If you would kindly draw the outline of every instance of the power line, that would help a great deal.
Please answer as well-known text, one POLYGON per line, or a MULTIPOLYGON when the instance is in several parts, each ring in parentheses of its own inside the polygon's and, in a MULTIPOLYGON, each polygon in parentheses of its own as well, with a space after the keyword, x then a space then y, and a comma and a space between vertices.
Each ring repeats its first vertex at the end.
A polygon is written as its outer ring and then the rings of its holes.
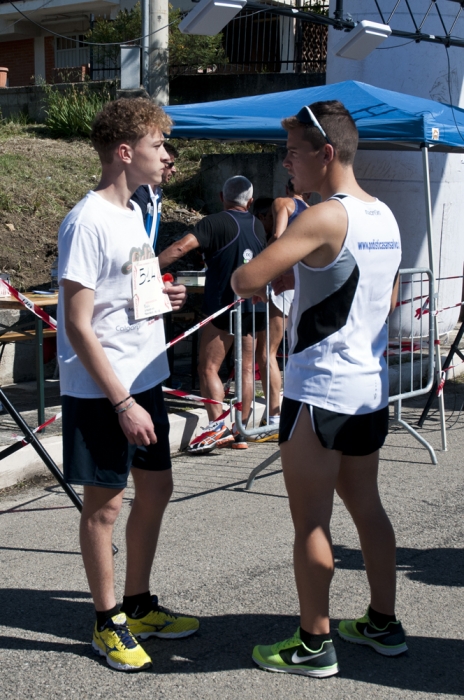
POLYGON ((41 29, 57 37, 65 39, 82 46, 86 45, 89 46, 99 46, 103 47, 108 46, 119 46, 138 42, 155 34, 169 27, 173 24, 178 21, 177 18, 168 24, 155 30, 154 32, 145 36, 141 36, 124 41, 102 43, 82 41, 55 32, 30 18, 23 12, 10 0, 10 3, 17 12, 25 18, 25 19, 41 29))

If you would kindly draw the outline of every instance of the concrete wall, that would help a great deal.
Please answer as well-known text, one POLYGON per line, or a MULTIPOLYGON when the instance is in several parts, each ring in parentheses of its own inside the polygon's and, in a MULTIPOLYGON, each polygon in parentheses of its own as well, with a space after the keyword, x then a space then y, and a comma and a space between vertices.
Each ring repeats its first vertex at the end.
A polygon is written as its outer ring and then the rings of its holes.
MULTIPOLYGON (((201 163, 202 198, 205 203, 205 208, 208 213, 214 213, 222 210, 219 194, 225 181, 230 177, 237 175, 242 175, 246 177, 252 182, 254 189, 254 199, 261 197, 270 197, 274 198, 287 195, 285 189, 288 179, 288 174, 282 163, 286 150, 277 146, 274 153, 242 153, 226 155, 218 154, 203 156, 201 163)), ((314 204, 321 200, 319 195, 313 195, 310 202, 314 204)))
POLYGON ((297 74, 283 73, 275 73, 269 74, 264 73, 260 74, 238 74, 218 75, 214 74, 178 76, 170 81, 170 104, 188 104, 200 102, 205 102, 271 93, 316 86, 325 84, 325 73, 297 74))
MULTIPOLYGON (((0 89, 0 113, 3 118, 8 118, 20 114, 26 115, 33 121, 41 123, 45 121, 46 97, 46 90, 41 86, 32 85, 25 87, 16 87, 0 89)), ((105 85, 116 95, 116 87, 104 81, 96 81, 89 83, 74 83, 73 87, 81 91, 86 85, 90 90, 101 91, 105 85)), ((69 89, 71 84, 56 84, 53 88, 62 91, 69 89)))
POLYGON ((242 175, 246 177, 252 182, 254 189, 254 198, 285 196, 285 186, 288 179, 287 173, 281 165, 284 149, 279 148, 273 153, 250 154, 246 153, 231 154, 227 156, 217 154, 204 156, 201 163, 202 198, 205 202, 208 213, 214 213, 222 210, 219 194, 225 181, 230 177, 237 175, 242 175))
MULTIPOLYGON (((265 74, 243 75, 208 75, 181 76, 170 82, 170 104, 188 104, 255 95, 313 86, 325 83, 325 74, 265 74)), ((42 86, 32 86, 6 88, 0 89, 0 113, 3 118, 8 118, 18 114, 27 114, 32 121, 43 122, 45 118, 45 91, 42 86)), ((146 94, 143 90, 117 91, 114 83, 100 81, 85 83, 73 83, 74 87, 79 90, 86 85, 92 90, 99 91, 106 85, 115 96, 135 96, 146 94)), ((53 89, 67 90, 70 84, 56 84, 53 89)))

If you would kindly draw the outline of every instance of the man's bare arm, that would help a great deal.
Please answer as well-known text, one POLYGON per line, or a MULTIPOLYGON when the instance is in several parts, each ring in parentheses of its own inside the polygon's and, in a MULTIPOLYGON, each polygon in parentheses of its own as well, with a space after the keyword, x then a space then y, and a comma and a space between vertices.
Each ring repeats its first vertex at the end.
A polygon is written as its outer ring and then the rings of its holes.
POLYGON ((175 242, 159 254, 159 263, 162 270, 166 268, 184 256, 191 251, 199 247, 199 243, 196 237, 192 233, 187 233, 183 238, 175 242))
POLYGON ((390 310, 390 315, 395 310, 397 302, 399 287, 399 272, 398 272, 395 278, 395 282, 394 283, 392 292, 390 310))
MULTIPOLYGON (((62 280, 61 284, 64 298, 65 322, 66 333, 73 348, 84 367, 113 405, 123 401, 129 393, 117 377, 106 355, 91 326, 94 306, 94 291, 84 287, 76 282, 68 280, 62 280)), ((152 420, 149 414, 137 403, 134 407, 118 415, 120 426, 130 443, 140 445, 148 445, 157 441, 152 420)))
POLYGON ((272 204, 273 222, 273 233, 270 239, 269 243, 273 243, 281 236, 288 226, 289 215, 287 198, 276 198, 272 204))
POLYGON ((317 250, 320 262, 315 266, 323 267, 333 261, 340 252, 346 233, 347 219, 345 210, 336 201, 329 201, 317 206, 309 208, 300 214, 275 243, 267 248, 247 264, 240 267, 233 273, 231 280, 231 286, 238 295, 247 298, 258 292, 268 283, 288 271, 298 262, 302 261, 308 264, 313 263, 311 259, 305 260, 317 250))

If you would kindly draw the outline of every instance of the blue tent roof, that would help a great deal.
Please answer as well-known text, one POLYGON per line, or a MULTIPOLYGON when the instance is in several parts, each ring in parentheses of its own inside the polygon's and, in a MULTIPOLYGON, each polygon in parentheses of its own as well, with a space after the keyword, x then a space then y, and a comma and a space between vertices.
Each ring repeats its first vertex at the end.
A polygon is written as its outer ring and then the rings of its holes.
POLYGON ((417 149, 425 142, 435 151, 453 151, 464 152, 464 109, 434 101, 387 90, 355 81, 347 81, 336 84, 220 101, 165 107, 175 123, 171 136, 175 138, 186 138, 285 143, 286 135, 280 124, 282 118, 296 114, 303 105, 308 105, 316 101, 338 99, 347 107, 354 119, 360 134, 360 148, 403 150, 417 149))

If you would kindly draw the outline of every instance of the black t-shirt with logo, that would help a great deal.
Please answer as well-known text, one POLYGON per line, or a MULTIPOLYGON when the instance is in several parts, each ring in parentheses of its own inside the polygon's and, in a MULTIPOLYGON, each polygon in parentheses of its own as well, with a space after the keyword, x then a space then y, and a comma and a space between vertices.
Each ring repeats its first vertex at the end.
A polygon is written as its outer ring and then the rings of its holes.
MULTIPOLYGON (((234 294, 230 284, 230 278, 235 269, 258 255, 264 248, 266 244, 266 235, 262 223, 250 213, 233 210, 229 210, 207 216, 195 226, 192 232, 197 239, 207 266, 203 311, 208 315, 231 303, 234 299, 234 294)), ((247 300, 244 304, 244 311, 251 311, 252 307, 251 301, 247 300)))

